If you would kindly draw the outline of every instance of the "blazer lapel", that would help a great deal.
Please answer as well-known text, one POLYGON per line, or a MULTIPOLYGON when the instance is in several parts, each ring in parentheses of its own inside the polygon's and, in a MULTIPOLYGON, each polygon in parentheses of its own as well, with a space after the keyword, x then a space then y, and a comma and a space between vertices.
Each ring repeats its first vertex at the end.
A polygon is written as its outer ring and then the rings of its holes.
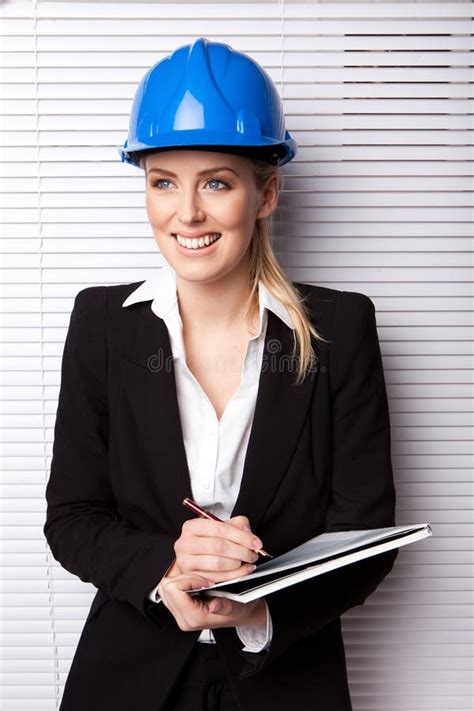
POLYGON ((189 518, 189 510, 181 504, 184 497, 193 498, 179 411, 171 345, 165 321, 153 314, 148 301, 128 306, 131 331, 134 335, 134 342, 123 362, 123 384, 126 396, 132 408, 140 441, 137 445, 144 459, 139 477, 148 477, 144 490, 152 499, 157 516, 167 529, 174 529, 179 533, 185 520, 189 518))
MULTIPOLYGON (((143 439, 147 462, 151 462, 153 481, 148 482, 147 490, 152 491, 160 512, 177 531, 192 515, 181 503, 185 496, 192 498, 191 482, 181 426, 171 346, 165 322, 151 311, 147 301, 138 308, 130 305, 131 318, 139 319, 134 347, 130 355, 124 359, 124 386, 134 407, 139 430, 143 439)), ((318 373, 316 366, 300 386, 295 386, 297 358, 292 359, 293 333, 272 311, 268 311, 268 322, 255 411, 244 467, 240 491, 231 516, 247 515, 254 531, 265 513, 287 469, 310 404, 318 373)))
POLYGON ((299 435, 304 423, 311 400, 317 377, 318 367, 314 368, 299 387, 294 385, 298 359, 291 357, 293 346, 293 333, 273 312, 269 310, 267 329, 254 418, 246 455, 242 480, 238 497, 231 516, 244 515, 248 517, 253 530, 257 528, 265 513, 287 469, 299 435))

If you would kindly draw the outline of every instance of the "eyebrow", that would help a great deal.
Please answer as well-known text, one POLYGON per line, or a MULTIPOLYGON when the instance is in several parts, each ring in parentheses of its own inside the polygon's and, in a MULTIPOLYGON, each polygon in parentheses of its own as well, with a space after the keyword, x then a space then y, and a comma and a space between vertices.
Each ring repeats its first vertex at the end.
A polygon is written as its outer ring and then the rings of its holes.
MULTIPOLYGON (((233 172, 237 177, 238 175, 235 170, 227 166, 220 166, 216 167, 207 169, 201 171, 197 174, 198 176, 211 174, 219 171, 226 170, 233 172)), ((172 172, 159 167, 155 167, 148 170, 148 173, 157 172, 164 174, 170 175, 172 177, 178 177, 172 172)))

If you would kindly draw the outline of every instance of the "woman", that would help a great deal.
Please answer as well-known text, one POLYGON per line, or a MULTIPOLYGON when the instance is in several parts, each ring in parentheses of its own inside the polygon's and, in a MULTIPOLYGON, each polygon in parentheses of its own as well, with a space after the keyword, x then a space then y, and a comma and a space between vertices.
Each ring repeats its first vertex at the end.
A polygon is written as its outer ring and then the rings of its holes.
POLYGON ((65 344, 44 532, 54 556, 67 570, 98 587, 68 674, 61 711, 128 711, 132 709, 320 709, 335 711, 351 709, 340 620, 341 613, 365 600, 392 568, 397 552, 390 551, 277 592, 247 605, 225 599, 192 597, 188 590, 248 573, 257 562, 260 546, 277 556, 320 532, 393 526, 395 498, 390 451, 390 422, 373 304, 366 295, 289 281, 270 247, 267 221, 279 203, 280 167, 294 157, 297 145, 285 129, 280 99, 269 77, 254 61, 224 45, 201 38, 154 65, 138 86, 122 158, 145 170, 147 214, 165 265, 157 276, 140 283, 83 288, 76 297, 65 344), (195 518, 181 503, 186 495, 218 515, 224 522, 195 518))

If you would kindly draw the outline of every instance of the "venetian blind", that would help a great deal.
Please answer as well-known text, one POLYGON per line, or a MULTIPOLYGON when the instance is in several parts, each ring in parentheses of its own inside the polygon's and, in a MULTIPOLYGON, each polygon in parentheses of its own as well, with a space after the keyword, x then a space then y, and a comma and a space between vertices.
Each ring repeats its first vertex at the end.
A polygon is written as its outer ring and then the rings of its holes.
POLYGON ((402 549, 391 574, 365 604, 342 616, 351 694, 355 711, 440 711, 472 708, 472 194, 472 127, 471 3, 297 2, 11 2, 1 3, 1 97, 2 357, 1 560, 2 564, 1 707, 3 711, 58 710, 66 677, 95 589, 69 574, 53 559, 42 533, 63 345, 74 297, 83 286, 141 281, 162 264, 145 214, 142 173, 119 161, 116 146, 125 139, 133 91, 147 68, 177 47, 201 36, 224 42, 251 55, 267 69, 282 95, 289 128, 300 146, 296 159, 286 166, 284 188, 274 222, 275 248, 288 275, 295 280, 369 294, 375 303, 391 413, 393 457, 398 496, 397 523, 430 522, 433 538, 402 549))

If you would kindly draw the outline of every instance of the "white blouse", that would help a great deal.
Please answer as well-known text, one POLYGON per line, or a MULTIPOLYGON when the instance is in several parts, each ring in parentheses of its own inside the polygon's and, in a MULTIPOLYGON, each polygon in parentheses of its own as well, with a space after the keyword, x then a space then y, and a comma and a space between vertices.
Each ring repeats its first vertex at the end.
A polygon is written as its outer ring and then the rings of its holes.
MULTIPOLYGON (((169 334, 173 358, 179 410, 193 499, 200 506, 209 510, 222 519, 230 518, 239 492, 245 459, 255 408, 268 318, 266 309, 271 309, 289 328, 294 329, 293 321, 287 309, 260 281, 258 286, 259 300, 259 333, 250 339, 242 366, 240 386, 232 396, 219 420, 213 405, 187 365, 183 335, 183 328, 177 296, 175 271, 165 259, 163 266, 153 277, 146 280, 124 300, 123 307, 142 301, 152 300, 151 310, 165 322, 169 334)), ((258 652, 270 645, 273 630, 269 607, 264 599, 267 611, 267 622, 263 625, 246 625, 236 626, 236 631, 244 646, 243 651, 258 652)), ((211 629, 202 629, 198 642, 216 643, 211 629)), ((149 594, 149 598, 156 603, 161 602, 156 586, 149 594)))

